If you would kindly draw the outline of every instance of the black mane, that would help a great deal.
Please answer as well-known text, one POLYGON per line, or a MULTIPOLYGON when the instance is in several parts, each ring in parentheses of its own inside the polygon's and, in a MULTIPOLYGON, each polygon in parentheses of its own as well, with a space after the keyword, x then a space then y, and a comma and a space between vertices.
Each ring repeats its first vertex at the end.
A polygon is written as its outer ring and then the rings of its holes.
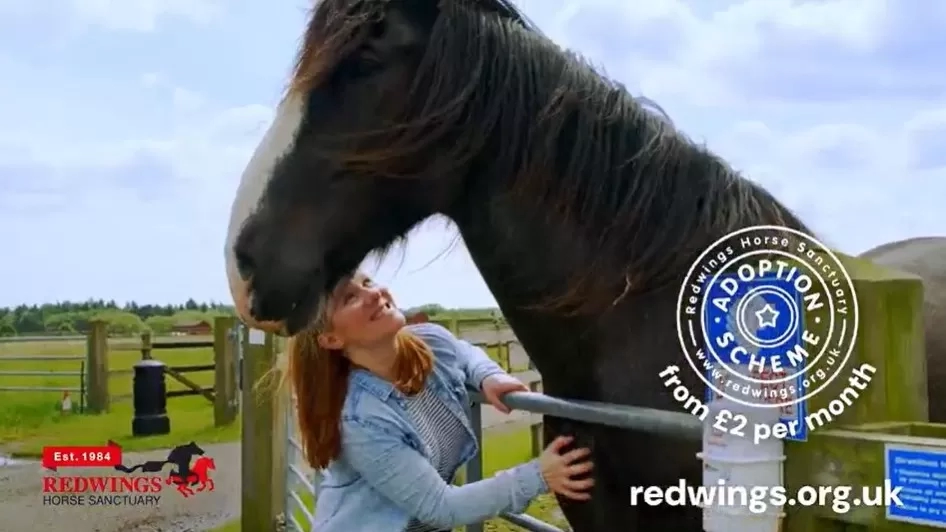
POLYGON ((389 128, 365 133, 358 142, 344 142, 345 150, 327 154, 357 173, 402 178, 435 179, 468 171, 475 160, 478 179, 501 179, 524 200, 541 205, 550 219, 563 220, 594 245, 596 256, 619 257, 621 262, 596 262, 574 278, 566 294, 552 295, 546 304, 560 311, 599 311, 619 295, 660 289, 678 281, 696 255, 720 236, 742 227, 761 224, 783 225, 806 231, 801 221, 761 187, 739 175, 725 161, 687 139, 668 121, 645 108, 621 84, 603 76, 578 54, 566 51, 541 34, 515 7, 503 0, 483 2, 443 2, 411 90, 388 118, 389 128))

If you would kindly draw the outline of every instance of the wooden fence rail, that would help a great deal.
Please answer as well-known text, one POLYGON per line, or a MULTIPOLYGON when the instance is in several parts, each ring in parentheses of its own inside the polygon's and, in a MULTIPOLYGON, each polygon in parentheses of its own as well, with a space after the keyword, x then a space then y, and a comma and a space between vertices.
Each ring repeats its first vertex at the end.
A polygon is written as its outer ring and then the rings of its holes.
POLYGON ((170 390, 164 395, 168 398, 201 395, 214 407, 214 420, 217 427, 228 425, 236 420, 239 408, 238 388, 236 384, 238 363, 237 356, 241 329, 233 317, 216 317, 214 325, 214 339, 201 341, 179 341, 154 343, 149 332, 143 333, 141 337, 141 351, 143 360, 153 359, 155 350, 191 349, 196 348, 212 348, 214 353, 214 363, 208 364, 165 366, 164 371, 166 376, 170 377, 187 388, 182 390, 170 390), (214 371, 214 386, 204 387, 185 375, 188 373, 201 372, 214 371))
POLYGON ((50 355, 24 356, 13 355, 9 356, 0 356, 0 363, 7 362, 49 362, 74 361, 79 363, 78 369, 74 371, 60 370, 0 370, 0 378, 7 377, 71 377, 76 379, 78 385, 72 386, 8 385, 0 385, 0 392, 56 392, 75 393, 78 400, 78 412, 85 412, 86 380, 86 357, 81 355, 50 355))
MULTIPOLYGON (((139 346, 142 360, 153 359, 155 350, 213 348, 214 362, 210 364, 167 366, 166 375, 183 384, 187 389, 167 391, 167 397, 201 395, 214 406, 215 426, 223 426, 235 421, 239 410, 237 356, 239 344, 239 328, 235 317, 216 317, 214 323, 214 340, 154 342, 150 332, 142 333, 139 346), (210 387, 201 385, 184 374, 203 371, 214 371, 214 385, 210 387)), ((118 395, 109 393, 109 381, 113 378, 133 378, 134 369, 110 369, 107 324, 103 321, 90 321, 87 339, 87 351, 85 356, 67 357, 71 359, 84 360, 84 390, 83 394, 87 413, 103 413, 108 411, 112 404, 133 397, 130 393, 118 395)), ((0 360, 10 360, 12 357, 4 357, 0 360)), ((65 357, 54 357, 61 360, 65 357)))
MULTIPOLYGON (((185 386, 187 390, 172 390, 165 393, 168 398, 185 396, 202 395, 213 405, 216 400, 214 395, 215 387, 205 387, 196 383, 184 375, 184 373, 215 370, 217 363, 216 359, 214 364, 183 366, 165 366, 165 374, 185 386)), ((153 360, 153 351, 157 349, 166 350, 176 349, 211 348, 215 349, 215 359, 218 351, 215 340, 170 342, 153 343, 151 332, 143 332, 141 336, 141 348, 142 360, 153 360)), ((233 327, 233 319, 225 318, 223 320, 214 324, 233 327)))

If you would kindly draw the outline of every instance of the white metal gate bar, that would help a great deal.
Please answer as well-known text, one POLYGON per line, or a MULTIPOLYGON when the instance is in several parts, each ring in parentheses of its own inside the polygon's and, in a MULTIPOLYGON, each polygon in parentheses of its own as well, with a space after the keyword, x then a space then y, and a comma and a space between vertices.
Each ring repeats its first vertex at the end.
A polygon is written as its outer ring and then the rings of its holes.
POLYGON ((287 418, 285 424, 287 432, 286 439, 285 461, 286 465, 286 490, 285 513, 288 531, 299 532, 311 531, 314 518, 313 511, 297 492, 301 490, 311 495, 313 500, 317 493, 317 487, 320 480, 318 473, 313 476, 297 465, 297 461, 303 458, 303 451, 301 443, 296 436, 296 423, 295 396, 290 401, 289 407, 285 409, 287 418), (298 513, 302 514, 304 523, 297 518, 298 513))

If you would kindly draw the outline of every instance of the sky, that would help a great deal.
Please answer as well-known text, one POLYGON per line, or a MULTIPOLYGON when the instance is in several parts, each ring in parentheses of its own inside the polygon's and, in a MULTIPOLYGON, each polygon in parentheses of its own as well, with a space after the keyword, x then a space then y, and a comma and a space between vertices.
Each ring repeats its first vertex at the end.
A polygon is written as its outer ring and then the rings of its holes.
MULTIPOLYGON (((269 123, 288 75, 308 9, 307 1, 219 0, 0 0, 0 220, 5 252, 0 261, 0 306, 93 298, 174 304, 187 300, 231 302, 224 272, 223 246, 230 205, 244 166, 269 123)), ((796 211, 828 245, 847 253, 858 253, 876 245, 913 236, 946 234, 946 30, 946 2, 935 0, 747 0, 520 0, 519 5, 555 42, 585 55, 629 90, 657 101, 682 131, 721 156, 796 211)), ((451 226, 435 220, 412 233, 407 250, 368 270, 392 288, 399 305, 494 306, 494 301, 451 226)))

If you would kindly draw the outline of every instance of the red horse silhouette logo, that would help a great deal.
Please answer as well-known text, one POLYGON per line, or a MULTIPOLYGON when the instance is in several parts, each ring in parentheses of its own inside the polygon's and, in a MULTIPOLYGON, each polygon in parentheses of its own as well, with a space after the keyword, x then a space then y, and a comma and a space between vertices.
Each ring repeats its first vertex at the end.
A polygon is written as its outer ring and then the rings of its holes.
POLYGON ((202 456, 195 460, 185 478, 175 473, 170 474, 166 482, 169 485, 176 484, 176 489, 186 498, 192 496, 197 492, 210 491, 214 491, 214 482, 210 476, 209 471, 215 470, 215 463, 212 457, 202 456), (197 486, 195 490, 192 486, 197 486))

